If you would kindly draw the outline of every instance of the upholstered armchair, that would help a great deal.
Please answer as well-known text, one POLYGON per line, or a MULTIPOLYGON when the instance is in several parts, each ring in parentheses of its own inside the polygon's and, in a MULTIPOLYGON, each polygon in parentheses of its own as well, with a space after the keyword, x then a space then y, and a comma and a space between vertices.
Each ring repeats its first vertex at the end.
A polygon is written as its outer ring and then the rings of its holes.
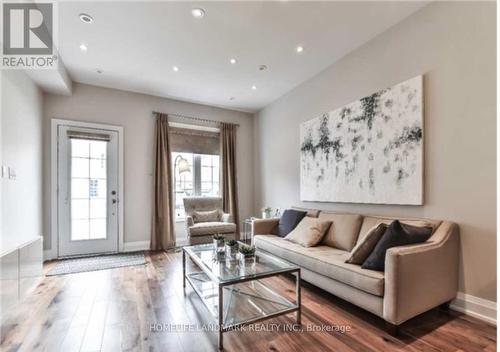
POLYGON ((228 238, 235 238, 236 225, 231 214, 225 213, 222 208, 222 197, 186 197, 183 199, 186 216, 186 230, 190 245, 191 244, 209 243, 213 234, 222 234, 228 238))

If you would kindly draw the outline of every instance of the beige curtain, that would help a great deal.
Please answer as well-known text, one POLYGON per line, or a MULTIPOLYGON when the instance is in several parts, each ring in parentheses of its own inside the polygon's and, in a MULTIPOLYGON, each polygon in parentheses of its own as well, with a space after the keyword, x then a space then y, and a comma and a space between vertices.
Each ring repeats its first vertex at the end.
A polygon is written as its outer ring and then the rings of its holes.
POLYGON ((220 132, 220 141, 221 145, 220 150, 220 158, 222 165, 221 171, 222 175, 222 187, 223 207, 225 212, 232 215, 236 224, 236 230, 237 238, 239 238, 239 221, 238 200, 236 155, 236 125, 227 123, 221 123, 220 132))
POLYGON ((151 240, 151 249, 156 250, 163 250, 175 247, 174 216, 174 207, 173 187, 171 169, 171 159, 168 122, 168 115, 164 114, 157 114, 156 118, 155 135, 155 161, 153 179, 154 188, 153 201, 154 199, 151 240))

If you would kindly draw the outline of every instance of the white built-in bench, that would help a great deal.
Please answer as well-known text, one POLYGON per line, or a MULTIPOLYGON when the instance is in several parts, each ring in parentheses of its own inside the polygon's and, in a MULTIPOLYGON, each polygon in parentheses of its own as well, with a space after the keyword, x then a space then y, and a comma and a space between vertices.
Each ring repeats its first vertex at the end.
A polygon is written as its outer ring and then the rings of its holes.
POLYGON ((42 237, 37 237, 30 240, 18 243, 2 244, 0 251, 0 316, 2 320, 10 310, 18 304, 39 282, 43 274, 42 270, 43 260, 43 241, 42 237))

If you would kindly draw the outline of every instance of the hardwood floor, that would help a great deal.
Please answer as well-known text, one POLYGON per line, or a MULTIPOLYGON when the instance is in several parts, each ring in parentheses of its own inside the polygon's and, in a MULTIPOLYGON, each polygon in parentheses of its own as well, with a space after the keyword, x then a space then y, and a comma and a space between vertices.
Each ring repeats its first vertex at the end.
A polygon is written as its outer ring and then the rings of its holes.
MULTIPOLYGON (((209 331, 182 331, 180 323, 188 327, 212 323, 205 308, 193 290, 188 286, 184 295, 182 284, 182 253, 156 253, 147 253, 147 265, 60 276, 46 277, 18 309, 3 319, 1 327, 0 351, 217 351, 217 333, 209 331), (179 324, 177 331, 162 331, 158 327, 162 324, 179 324)), ((496 328, 473 318, 456 313, 432 310, 402 325, 398 339, 384 333, 384 321, 350 304, 305 283, 302 292, 302 327, 333 325, 350 328, 347 332, 329 331, 299 332, 295 331, 262 331, 230 332, 224 334, 224 345, 226 351, 399 351, 496 351, 496 328)), ((286 295, 293 297, 294 293, 293 281, 285 276, 273 279, 286 295)), ((267 323, 282 324, 294 324, 294 314, 267 321, 267 323)), ((47 263, 45 270, 52 265, 47 263)))

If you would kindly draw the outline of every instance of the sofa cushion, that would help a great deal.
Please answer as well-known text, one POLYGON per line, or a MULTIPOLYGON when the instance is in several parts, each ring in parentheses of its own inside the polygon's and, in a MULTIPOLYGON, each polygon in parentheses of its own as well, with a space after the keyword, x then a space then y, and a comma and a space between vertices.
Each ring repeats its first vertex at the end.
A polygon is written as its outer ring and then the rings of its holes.
POLYGON ((442 222, 443 221, 426 219, 406 218, 385 217, 371 216, 365 216, 363 220, 362 224, 357 241, 357 243, 360 243, 369 231, 375 226, 381 223, 390 224, 395 220, 399 220, 401 223, 420 227, 424 227, 428 226, 432 227, 433 233, 442 222))
POLYGON ((376 271, 362 269, 359 265, 344 263, 349 255, 349 252, 323 245, 306 248, 300 245, 286 240, 277 236, 269 235, 256 235, 254 238, 254 243, 257 248, 263 250, 286 260, 299 266, 327 277, 351 286, 368 293, 379 296, 383 296, 384 292, 384 273, 376 271))
POLYGON ((230 223, 215 221, 209 222, 195 223, 193 226, 189 227, 189 232, 191 236, 200 236, 220 233, 224 234, 225 233, 234 233, 236 230, 236 226, 234 223, 230 223))
POLYGON ((284 237, 290 233, 306 215, 306 211, 301 211, 290 209, 286 209, 280 219, 278 224, 271 230, 271 234, 279 236, 284 237))
POLYGON ((306 216, 316 218, 319 216, 321 210, 315 209, 304 208, 300 207, 293 206, 290 208, 296 210, 300 211, 304 211, 306 212, 306 216))
POLYGON ((388 226, 388 225, 381 223, 371 229, 362 241, 358 242, 351 252, 349 257, 346 261, 346 263, 356 264, 361 265, 366 260, 373 250, 381 238, 384 234, 388 226))
POLYGON ((384 271, 385 267, 385 261, 386 251, 390 248, 400 246, 425 242, 432 234, 432 227, 419 227, 406 224, 401 224, 397 219, 389 225, 384 234, 375 247, 372 252, 364 262, 361 268, 366 269, 384 271))
POLYGON ((207 211, 194 211, 192 214, 193 219, 195 223, 214 222, 219 221, 220 219, 220 211, 217 209, 213 210, 207 211))
POLYGON ((316 246, 322 239, 326 231, 329 227, 331 225, 331 221, 322 221, 316 218, 305 216, 301 221, 294 230, 291 231, 285 238, 285 239, 301 245, 304 247, 309 247, 316 246))
POLYGON ((358 214, 343 214, 327 212, 320 212, 318 219, 325 221, 332 221, 332 224, 326 234, 322 241, 322 244, 326 245, 347 251, 351 251, 355 246, 362 221, 362 216, 358 214))

